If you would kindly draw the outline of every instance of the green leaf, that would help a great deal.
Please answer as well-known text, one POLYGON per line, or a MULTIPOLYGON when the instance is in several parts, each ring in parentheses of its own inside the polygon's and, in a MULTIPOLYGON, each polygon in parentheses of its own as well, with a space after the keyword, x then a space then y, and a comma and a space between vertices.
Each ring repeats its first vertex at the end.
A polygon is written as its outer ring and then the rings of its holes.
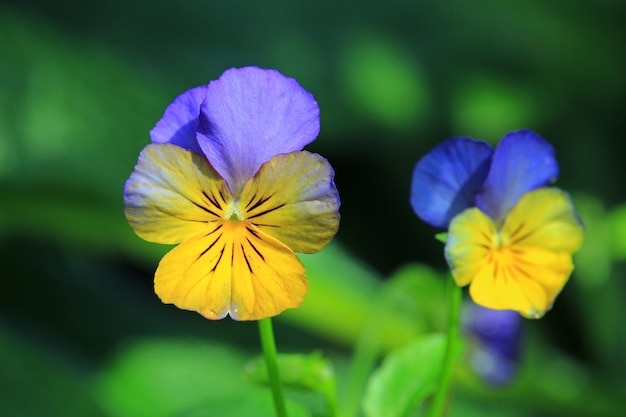
MULTIPOLYGON (((296 309, 290 309, 278 316, 279 320, 285 320, 323 336, 351 346, 359 337, 363 326, 369 323, 372 316, 380 312, 377 302, 381 289, 382 277, 364 263, 356 259, 337 242, 333 241, 319 253, 299 256, 306 268, 309 285, 309 291, 302 305, 296 309), (332 320, 320 320, 320 317, 332 317, 332 320)), ((383 349, 387 350, 410 342, 421 331, 415 327, 415 317, 397 314, 394 321, 390 321, 380 330, 383 349)))
MULTIPOLYGON (((316 393, 323 395, 329 408, 336 409, 336 381, 334 368, 331 362, 322 356, 321 352, 317 351, 310 354, 279 354, 277 359, 281 383, 286 387, 294 388, 316 393)), ((260 356, 246 364, 245 371, 245 375, 249 381, 259 384, 269 385, 269 382, 266 363, 264 357, 260 356)))
MULTIPOLYGON (((334 370, 331 362, 323 357, 321 353, 317 351, 310 354, 279 354, 277 359, 281 381, 285 386, 312 391, 312 392, 325 393, 335 389, 335 379, 334 370)), ((248 362, 245 368, 245 376, 252 382, 265 384, 269 383, 265 358, 261 356, 248 362)))
MULTIPOLYGON (((140 341, 129 345, 114 359, 98 381, 98 391, 104 408, 112 417, 163 417, 172 416, 183 417, 234 416, 248 416, 271 417, 275 415, 270 390, 247 383, 240 372, 245 361, 244 355, 231 347, 221 346, 196 340, 175 340, 157 339, 140 341)), ((300 404, 287 400, 288 415, 304 417, 310 415, 300 404)))
POLYGON ((442 233, 438 233, 435 235, 435 239, 445 244, 447 242, 448 232, 440 232, 442 233))
POLYGON ((372 374, 367 387, 363 408, 366 417, 397 417, 406 416, 428 396, 434 392, 441 370, 445 350, 446 340, 442 334, 434 334, 419 339, 407 346, 391 353, 386 357, 378 370, 372 374))

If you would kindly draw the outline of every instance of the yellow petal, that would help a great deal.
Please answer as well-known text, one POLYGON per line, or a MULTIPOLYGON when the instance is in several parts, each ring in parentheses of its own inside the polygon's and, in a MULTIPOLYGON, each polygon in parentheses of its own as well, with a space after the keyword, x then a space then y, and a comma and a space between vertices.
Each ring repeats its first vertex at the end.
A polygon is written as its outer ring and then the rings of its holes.
POLYGON ((146 240, 158 243, 174 244, 201 233, 206 227, 207 222, 220 220, 227 202, 231 200, 229 191, 225 183, 203 156, 171 144, 150 144, 141 151, 136 167, 126 183, 124 195, 125 213, 127 220, 139 236, 146 240))
POLYGON ((212 223, 206 227, 204 232, 185 241, 166 254, 159 263, 154 280, 156 293, 164 303, 171 303, 182 309, 196 311, 209 319, 219 319, 224 317, 230 310, 232 276, 232 269, 230 264, 232 257, 232 244, 228 244, 223 232, 225 221, 212 223))
POLYGON ((550 309, 554 300, 567 282, 574 268, 571 254, 567 252, 556 252, 536 247, 520 247, 514 246, 517 258, 516 265, 522 275, 531 277, 539 283, 545 292, 546 300, 546 304, 535 302, 535 309, 539 311, 546 311, 550 309))
POLYGON ((503 244, 528 247, 540 247, 549 251, 574 253, 580 248, 583 238, 583 228, 576 214, 575 209, 567 193, 557 188, 546 187, 529 192, 525 194, 507 216, 502 227, 503 244))
POLYGON ((233 318, 239 320, 256 320, 277 315, 286 309, 297 307, 301 304, 308 289, 304 266, 293 252, 279 241, 264 233, 251 224, 247 224, 237 231, 237 238, 234 245, 235 251, 233 262, 233 275, 231 309, 230 313, 233 318))
POLYGON ((277 239, 296 252, 305 253, 315 253, 327 245, 336 233, 339 225, 339 197, 333 182, 333 171, 326 159, 318 155, 304 151, 275 155, 261 167, 258 172, 245 186, 238 201, 245 214, 245 218, 265 233, 277 239))
POLYGON ((210 319, 221 319, 228 313, 236 320, 256 320, 277 315, 286 309, 299 306, 308 290, 303 265, 291 250, 246 222, 236 222, 225 220, 209 225, 206 231, 180 244, 162 259, 155 275, 155 290, 163 302, 175 304, 178 308, 196 311, 210 319))
POLYGON ((496 229, 491 219, 477 208, 471 208, 454 217, 450 224, 445 249, 445 256, 457 285, 464 286, 469 284, 483 266, 495 243, 496 229))
POLYGON ((470 295, 475 302, 488 308, 514 310, 529 318, 538 318, 551 308, 554 299, 568 279, 572 269, 571 256, 537 249, 522 251, 506 248, 502 248, 492 253, 492 258, 484 264, 475 277, 470 285, 470 295))

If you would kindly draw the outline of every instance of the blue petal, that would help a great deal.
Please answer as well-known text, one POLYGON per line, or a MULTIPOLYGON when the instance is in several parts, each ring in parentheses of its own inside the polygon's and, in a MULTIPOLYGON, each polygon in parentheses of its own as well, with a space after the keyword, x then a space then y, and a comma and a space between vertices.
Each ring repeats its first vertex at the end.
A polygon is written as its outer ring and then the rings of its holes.
POLYGON ((436 227, 447 228, 452 218, 467 208, 475 206, 475 197, 487 176, 493 150, 488 144, 468 138, 453 138, 441 143, 425 156, 416 164, 413 174, 411 189, 411 203, 415 212, 422 220, 436 227))
POLYGON ((475 371, 488 383, 494 385, 505 385, 511 383, 515 378, 522 359, 521 355, 523 339, 522 317, 517 311, 503 310, 493 310, 471 303, 464 315, 465 319, 464 328, 478 343, 470 353, 470 362, 475 371))
POLYGON ((521 196, 527 192, 555 181, 558 176, 559 171, 553 147, 544 139, 530 130, 523 130, 506 134, 498 145, 494 153, 490 170, 483 189, 477 197, 477 206, 492 218, 497 223, 516 205, 521 196))
POLYGON ((202 154, 202 151, 196 140, 196 132, 199 120, 200 107, 206 96, 207 86, 201 86, 189 90, 177 97, 166 109, 163 116, 156 125, 150 132, 152 143, 170 143, 195 152, 202 154))
POLYGON ((275 155, 300 150, 315 139, 319 132, 319 108, 312 95, 304 90, 294 79, 286 77, 274 70, 266 70, 254 67, 227 70, 218 80, 211 82, 208 88, 206 101, 202 104, 197 138, 200 146, 212 165, 225 179, 234 195, 238 195, 247 181, 256 173, 261 165, 275 155))

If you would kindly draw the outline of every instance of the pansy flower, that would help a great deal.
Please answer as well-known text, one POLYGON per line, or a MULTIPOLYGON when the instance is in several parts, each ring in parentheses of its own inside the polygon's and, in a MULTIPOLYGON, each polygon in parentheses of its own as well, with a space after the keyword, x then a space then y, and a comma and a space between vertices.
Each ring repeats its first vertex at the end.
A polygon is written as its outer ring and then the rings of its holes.
POLYGON ((492 309, 517 311, 526 317, 539 318, 550 308, 573 270, 572 255, 582 244, 583 228, 569 195, 560 189, 549 186, 558 177, 558 167, 553 146, 528 129, 507 134, 494 150, 486 143, 467 138, 453 138, 438 145, 417 163, 412 178, 411 203, 414 210, 421 219, 434 226, 448 230, 445 248, 445 257, 458 286, 469 286, 470 297, 478 304, 492 309))
POLYGON ((182 309, 196 311, 210 319, 219 319, 229 315, 236 320, 255 320, 277 315, 286 309, 299 306, 308 289, 304 267, 295 253, 316 253, 328 244, 337 231, 339 222, 339 198, 334 182, 334 172, 325 158, 301 149, 317 137, 319 130, 319 108, 314 98, 295 81, 274 70, 248 67, 228 70, 218 79, 208 85, 191 89, 175 99, 151 132, 152 142, 141 151, 136 167, 125 184, 124 199, 126 218, 139 236, 151 242, 178 245, 163 257, 155 273, 155 292, 164 303, 171 303, 182 309))

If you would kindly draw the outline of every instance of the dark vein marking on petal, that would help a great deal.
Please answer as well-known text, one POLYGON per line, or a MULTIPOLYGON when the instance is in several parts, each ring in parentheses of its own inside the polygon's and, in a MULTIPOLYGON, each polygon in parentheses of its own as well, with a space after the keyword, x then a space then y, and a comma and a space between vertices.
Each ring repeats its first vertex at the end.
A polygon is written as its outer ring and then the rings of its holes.
POLYGON ((246 237, 246 239, 250 245, 253 249, 264 262, 265 262, 265 259, 261 252, 257 249, 251 241, 246 237))
POLYGON ((515 236, 524 226, 524 223, 520 223, 517 227, 511 234, 511 236, 515 236))
POLYGON ((481 231, 480 234, 480 238, 485 241, 491 243, 492 239, 492 236, 483 231, 481 231))
POLYGON ((528 279, 532 279, 532 276, 525 270, 519 265, 513 265, 512 268, 513 268, 521 275, 528 279))
POLYGON ((284 203, 277 206, 261 212, 248 217, 248 219, 250 219, 261 216, 276 210, 281 208, 286 205, 284 203))
POLYGON ((246 255, 245 250, 243 245, 242 244, 240 245, 242 252, 243 256, 248 268, 250 273, 254 272, 252 270, 252 269, 251 265, 246 255))
POLYGON ((516 236, 515 238, 511 237, 512 243, 518 243, 523 241, 535 233, 535 230, 530 230, 520 236, 516 236))
POLYGON ((188 200, 196 206, 208 213, 213 215, 217 217, 221 217, 220 216, 211 210, 207 208, 202 205, 190 200, 188 200))
POLYGON ((252 223, 256 226, 267 227, 274 227, 276 228, 281 227, 281 226, 269 224, 258 223, 254 222, 256 223, 252 223))
POLYGON ((207 234, 207 236, 209 236, 214 233, 218 231, 222 228, 223 224, 221 223, 217 225, 215 229, 207 234))
POLYGON ((249 212, 257 208, 269 200, 273 195, 268 196, 259 198, 255 203, 252 203, 252 202, 256 196, 256 193, 255 195, 250 201, 250 202, 246 208, 249 212), (249 206, 252 205, 251 207, 249 206))
POLYGON ((221 186, 218 190, 218 192, 223 202, 226 202, 226 199, 221 188, 221 186))
POLYGON ((216 269, 220 262, 225 250, 225 246, 221 249, 220 254, 215 264, 211 270, 210 272, 215 272, 216 269))
POLYGON ((196 261, 197 261, 203 256, 219 241, 222 236, 220 235, 204 250, 203 250, 201 254, 197 257, 196 261))
POLYGON ((250 233, 256 237, 256 238, 261 239, 258 233, 253 229, 247 226, 246 227, 246 228, 250 233))
POLYGON ((215 197, 212 193, 210 195, 208 194, 203 190, 202 193, 209 201, 211 203, 220 210, 222 210, 222 208, 221 206, 215 197))

